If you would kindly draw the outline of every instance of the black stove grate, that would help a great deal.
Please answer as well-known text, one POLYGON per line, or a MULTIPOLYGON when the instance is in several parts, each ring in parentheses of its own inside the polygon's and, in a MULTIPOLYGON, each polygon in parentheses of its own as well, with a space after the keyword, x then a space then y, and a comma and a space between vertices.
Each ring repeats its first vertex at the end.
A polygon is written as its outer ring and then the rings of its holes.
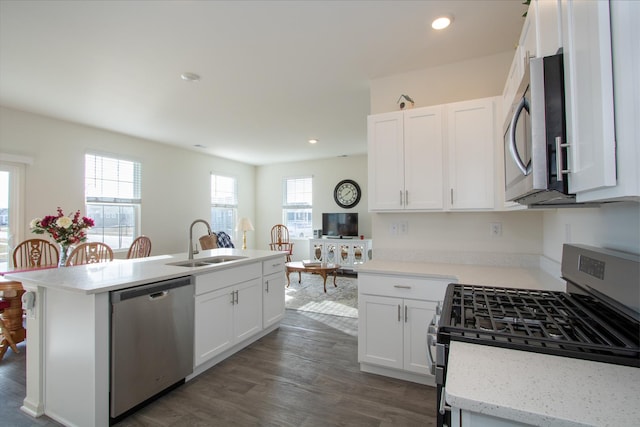
POLYGON ((438 341, 443 337, 450 340, 457 340, 503 347, 633 366, 640 366, 640 324, 600 301, 590 296, 560 292, 503 288, 457 284, 449 284, 438 332, 438 341))

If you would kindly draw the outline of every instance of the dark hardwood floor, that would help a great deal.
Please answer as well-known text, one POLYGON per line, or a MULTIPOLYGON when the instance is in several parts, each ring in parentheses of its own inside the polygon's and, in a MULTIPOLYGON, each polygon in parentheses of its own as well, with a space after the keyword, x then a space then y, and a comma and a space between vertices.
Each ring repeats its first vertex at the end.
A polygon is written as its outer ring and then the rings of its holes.
MULTIPOLYGON (((435 425, 436 407, 435 388, 360 372, 357 360, 357 319, 288 310, 280 328, 189 382, 155 401, 118 423, 118 427, 139 426, 427 426, 435 425)), ((0 424, 15 426, 53 426, 60 425, 45 417, 32 419, 18 410, 24 396, 24 353, 0 362, 0 424)))

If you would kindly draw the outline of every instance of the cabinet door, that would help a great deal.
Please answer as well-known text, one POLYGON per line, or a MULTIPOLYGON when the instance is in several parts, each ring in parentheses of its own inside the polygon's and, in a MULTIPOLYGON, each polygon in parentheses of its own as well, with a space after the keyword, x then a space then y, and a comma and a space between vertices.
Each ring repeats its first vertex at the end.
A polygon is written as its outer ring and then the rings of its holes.
POLYGON ((562 0, 563 38, 567 127, 567 142, 569 146, 569 190, 573 193, 616 185, 616 152, 615 141, 610 17, 608 1, 576 0, 562 0))
MULTIPOLYGON (((560 0, 535 0, 533 4, 535 8, 536 20, 537 57, 542 57, 556 54, 562 46, 562 37, 560 16, 561 8, 560 0)), ((530 5, 529 9, 533 9, 530 5)))
POLYGON ((195 323, 194 327, 195 339, 195 348, 194 361, 195 367, 208 360, 232 346, 234 342, 233 329, 233 313, 234 309, 233 300, 233 293, 231 287, 219 290, 200 295, 195 298, 195 323))
POLYGON ((235 286, 234 289, 237 293, 235 298, 234 313, 234 334, 236 343, 241 341, 257 333, 262 330, 262 290, 261 279, 255 279, 235 286))
POLYGON ((427 347, 426 327, 430 322, 435 314, 436 303, 429 301, 404 300, 404 369, 412 372, 430 375, 426 351, 427 347))
POLYGON ((358 306, 359 310, 358 357, 359 361, 393 368, 402 369, 403 365, 403 337, 402 304, 401 299, 360 294, 358 306))
POLYGON ((494 209, 494 147, 496 140, 494 128, 494 101, 492 97, 483 99, 447 104, 449 160, 449 200, 451 209, 494 209))
POLYGON ((404 159, 403 136, 403 114, 402 111, 370 116, 368 118, 368 194, 369 210, 397 210, 403 208, 404 184, 404 159))
POLYGON ((263 327, 266 328, 278 322, 284 317, 285 309, 285 271, 265 276, 263 280, 263 327))
POLYGON ((404 122, 404 181, 405 185, 404 208, 410 210, 443 209, 444 153, 444 142, 442 132, 442 106, 436 106, 405 111, 404 122))

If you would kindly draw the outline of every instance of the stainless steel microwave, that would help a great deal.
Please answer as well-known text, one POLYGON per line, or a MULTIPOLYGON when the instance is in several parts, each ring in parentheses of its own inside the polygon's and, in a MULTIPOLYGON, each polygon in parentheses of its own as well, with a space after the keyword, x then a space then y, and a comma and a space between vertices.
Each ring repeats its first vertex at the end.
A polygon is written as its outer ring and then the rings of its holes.
POLYGON ((516 93, 515 99, 504 126, 505 184, 506 200, 532 206, 541 205, 559 205, 575 203, 575 195, 569 194, 568 190, 564 80, 563 59, 561 53, 551 56, 531 59, 516 93))

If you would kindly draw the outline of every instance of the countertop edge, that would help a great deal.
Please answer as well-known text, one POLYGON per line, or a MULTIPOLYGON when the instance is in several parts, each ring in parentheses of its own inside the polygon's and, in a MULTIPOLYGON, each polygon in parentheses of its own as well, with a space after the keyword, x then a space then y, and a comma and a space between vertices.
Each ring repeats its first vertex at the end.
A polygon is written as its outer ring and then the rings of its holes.
POLYGON ((197 267, 187 267, 167 265, 171 263, 187 260, 187 253, 156 256, 129 260, 117 259, 112 262, 92 264, 54 269, 30 271, 26 272, 6 273, 4 277, 11 280, 22 282, 24 286, 40 287, 89 295, 108 292, 145 284, 155 281, 167 280, 180 277, 195 276, 238 267, 260 261, 282 258, 284 267, 284 252, 260 250, 245 250, 221 248, 203 251, 193 258, 196 260, 221 255, 246 255, 247 258, 228 263, 197 267))

